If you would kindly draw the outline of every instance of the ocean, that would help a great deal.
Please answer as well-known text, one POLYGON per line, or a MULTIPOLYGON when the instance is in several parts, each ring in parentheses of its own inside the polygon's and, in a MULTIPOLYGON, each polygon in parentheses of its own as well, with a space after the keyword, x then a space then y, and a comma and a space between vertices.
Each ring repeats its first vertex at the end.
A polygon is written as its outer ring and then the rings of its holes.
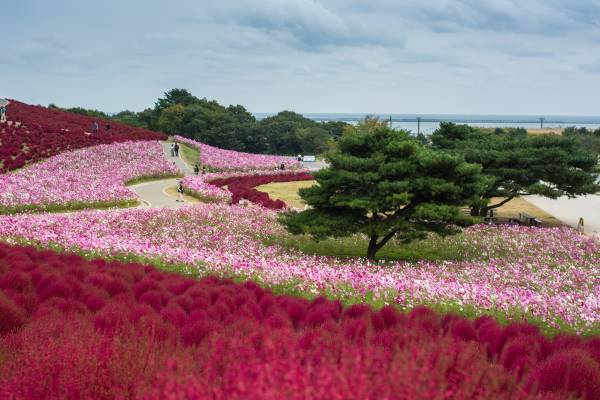
MULTIPOLYGON (((440 122, 444 121, 483 127, 510 127, 535 128, 562 128, 571 126, 580 127, 585 127, 589 129, 600 129, 600 116, 582 116, 534 115, 470 115, 448 114, 401 114, 369 113, 361 114, 339 113, 307 113, 302 115, 316 121, 342 121, 350 123, 357 123, 368 115, 377 116, 382 120, 387 120, 391 118, 393 127, 417 132, 418 128, 424 134, 431 133, 438 128, 440 122), (420 124, 416 121, 421 118, 420 124)), ((262 119, 276 114, 274 113, 253 113, 257 119, 262 119)))

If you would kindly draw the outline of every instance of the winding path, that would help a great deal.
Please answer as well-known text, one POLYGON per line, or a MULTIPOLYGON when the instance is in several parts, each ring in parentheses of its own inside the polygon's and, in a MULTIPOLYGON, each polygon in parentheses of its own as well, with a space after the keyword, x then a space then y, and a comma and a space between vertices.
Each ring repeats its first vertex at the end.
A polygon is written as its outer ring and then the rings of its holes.
MULTIPOLYGON (((166 179, 142 183, 129 186, 129 188, 135 192, 144 206, 149 207, 172 208, 176 208, 192 203, 186 200, 183 202, 178 202, 177 197, 167 194, 167 189, 176 187, 179 179, 175 178, 166 179)), ((170 142, 161 142, 165 156, 168 160, 174 163, 184 175, 192 175, 193 171, 191 167, 186 164, 180 157, 171 157, 170 152, 170 142)))

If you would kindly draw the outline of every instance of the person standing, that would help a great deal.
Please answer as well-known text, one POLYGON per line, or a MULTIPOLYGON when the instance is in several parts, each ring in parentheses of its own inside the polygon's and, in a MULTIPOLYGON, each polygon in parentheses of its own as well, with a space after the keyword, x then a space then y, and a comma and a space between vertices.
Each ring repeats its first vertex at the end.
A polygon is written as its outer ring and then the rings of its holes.
POLYGON ((175 156, 178 157, 179 147, 178 143, 175 143, 174 149, 175 153, 175 156))
POLYGON ((183 195, 184 191, 182 182, 180 179, 177 190, 178 194, 178 199, 175 201, 180 202, 184 202, 183 195))
POLYGON ((194 167, 194 174, 197 175, 199 174, 200 169, 198 164, 196 163, 194 167))
POLYGON ((5 123, 3 122, 7 122, 7 115, 8 107, 8 103, 7 101, 5 105, 4 103, 1 107, 0 105, 0 122, 5 123))
POLYGON ((108 133, 110 131, 111 127, 109 122, 107 121, 105 124, 105 131, 108 133))
POLYGON ((171 143, 170 148, 170 153, 171 157, 174 157, 175 155, 175 144, 173 143, 171 143))
POLYGON ((97 121, 94 120, 92 123, 91 127, 92 133, 97 133, 99 129, 99 125, 98 125, 97 121))

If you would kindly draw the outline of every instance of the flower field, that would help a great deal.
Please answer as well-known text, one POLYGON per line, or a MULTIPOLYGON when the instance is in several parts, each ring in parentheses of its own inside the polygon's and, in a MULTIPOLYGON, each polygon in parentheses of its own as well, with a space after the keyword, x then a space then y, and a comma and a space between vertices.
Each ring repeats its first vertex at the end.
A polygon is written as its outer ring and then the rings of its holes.
POLYGON ((452 315, 441 316, 426 308, 416 308, 406 315, 389 306, 377 311, 361 304, 345 308, 339 303, 319 297, 312 301, 286 296, 277 296, 251 282, 240 284, 214 278, 194 280, 158 271, 149 266, 92 260, 0 244, 0 393, 2 397, 35 399, 56 398, 142 398, 205 399, 212 398, 291 399, 300 398, 557 399, 573 396, 592 400, 600 396, 600 340, 569 336, 545 337, 533 326, 517 323, 502 327, 486 316, 472 321, 452 315))
POLYGON ((200 154, 200 162, 204 165, 213 169, 220 170, 242 171, 268 169, 273 170, 279 167, 283 163, 287 169, 294 169, 299 168, 299 164, 295 158, 291 157, 270 155, 254 154, 222 149, 208 145, 180 136, 175 136, 176 141, 186 144, 199 150, 200 154))
POLYGON ((29 215, 0 217, 0 237, 19 238, 46 245, 55 244, 64 248, 104 255, 128 254, 195 266, 202 274, 218 274, 250 277, 268 285, 288 287, 295 291, 311 294, 328 294, 341 299, 367 300, 375 304, 396 304, 408 309, 420 304, 428 304, 469 315, 489 314, 502 316, 525 317, 551 329, 567 329, 582 333, 598 332, 600 319, 600 243, 568 229, 552 229, 478 226, 467 229, 463 235, 447 239, 443 245, 456 246, 469 256, 463 261, 371 264, 363 259, 340 259, 307 255, 275 245, 267 245, 269 238, 287 235, 276 219, 276 213, 257 206, 244 207, 219 204, 202 204, 175 210, 139 209, 82 212, 75 215, 29 215))
MULTIPOLYGON (((111 132, 86 133, 93 118, 12 102, 10 118, 21 123, 0 124, 0 172, 21 168, 0 177, 0 398, 189 399, 239 398, 262 399, 302 398, 433 399, 600 399, 600 242, 569 229, 479 225, 468 228, 459 235, 413 243, 414 248, 426 247, 436 257, 417 261, 371 262, 363 258, 309 255, 296 249, 292 243, 306 239, 291 236, 277 221, 277 211, 287 206, 254 188, 267 183, 314 179, 290 157, 255 155, 215 148, 177 136, 176 140, 199 149, 201 162, 215 172, 183 178, 184 190, 208 202, 176 208, 137 208, 57 214, 20 212, 69 210, 131 204, 137 196, 124 185, 134 179, 178 175, 178 169, 164 157, 161 134, 111 123, 111 132), (242 198, 256 204, 237 205, 242 198), (275 170, 283 162, 286 170, 275 170)), ((359 250, 363 239, 354 236, 343 243, 359 250)))
POLYGON ((23 166, 60 153, 66 151, 102 144, 135 140, 164 140, 167 135, 143 129, 112 122, 110 131, 105 131, 103 121, 97 120, 101 126, 99 134, 89 134, 93 118, 39 106, 34 106, 11 100, 8 117, 12 124, 0 124, 0 173, 23 167, 23 166))
POLYGON ((280 200, 273 200, 269 198, 268 194, 254 189, 257 186, 274 182, 285 182, 306 180, 310 180, 314 179, 309 172, 301 171, 290 171, 282 170, 276 171, 256 170, 257 171, 211 173, 197 176, 188 176, 183 179, 184 188, 193 195, 207 201, 237 204, 241 199, 245 199, 269 209, 282 209, 286 208, 286 204, 280 200), (227 185, 227 189, 222 188, 227 185))
POLYGON ((0 212, 7 213, 21 211, 57 208, 68 209, 70 205, 109 203, 135 200, 135 194, 124 185, 126 181, 143 176, 160 176, 177 174, 179 171, 165 159, 160 142, 147 142, 137 141, 100 145, 62 153, 18 171, 0 175, 0 212))

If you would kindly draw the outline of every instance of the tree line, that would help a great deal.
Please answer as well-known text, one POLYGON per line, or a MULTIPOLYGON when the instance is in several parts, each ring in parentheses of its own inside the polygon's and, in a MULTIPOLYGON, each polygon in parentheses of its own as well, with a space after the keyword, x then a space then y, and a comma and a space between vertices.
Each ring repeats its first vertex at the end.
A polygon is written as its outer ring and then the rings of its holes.
MULTIPOLYGON (((198 98, 185 89, 172 89, 157 100, 152 108, 148 108, 140 112, 124 111, 112 115, 96 110, 90 110, 79 107, 64 109, 68 111, 85 115, 119 122, 172 134, 176 134, 208 144, 227 149, 254 153, 292 155, 299 154, 320 154, 332 150, 348 123, 336 121, 326 122, 317 122, 290 111, 283 111, 273 116, 258 120, 241 105, 230 105, 226 107, 213 100, 198 98)), ((59 108, 51 103, 50 108, 59 108)))

